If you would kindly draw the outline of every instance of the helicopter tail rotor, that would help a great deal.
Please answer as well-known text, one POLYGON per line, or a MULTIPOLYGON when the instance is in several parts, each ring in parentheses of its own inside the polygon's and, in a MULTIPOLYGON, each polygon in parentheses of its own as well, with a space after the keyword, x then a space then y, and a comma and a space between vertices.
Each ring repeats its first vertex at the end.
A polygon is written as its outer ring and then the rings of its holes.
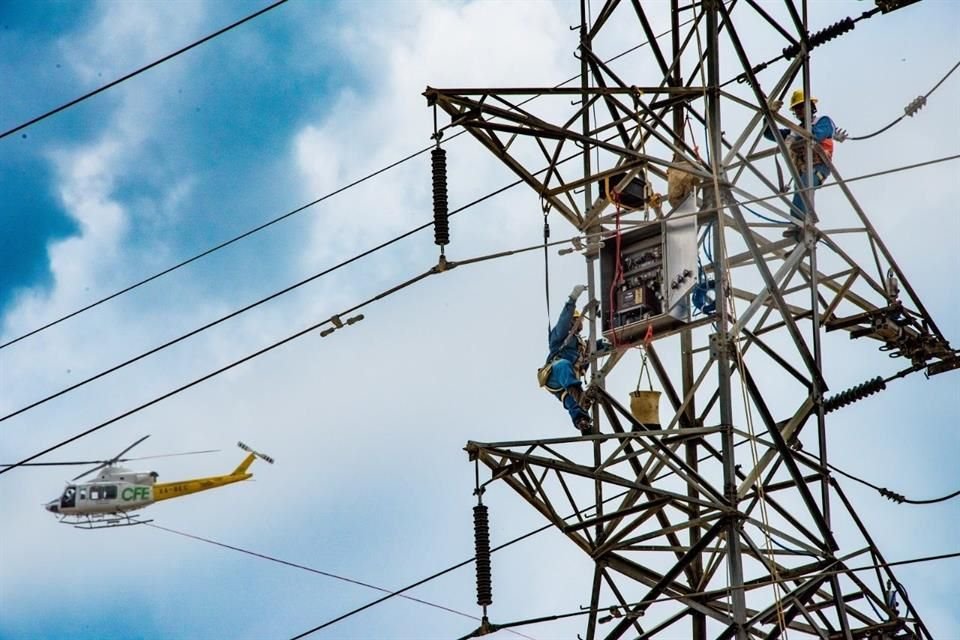
POLYGON ((238 442, 238 447, 246 452, 251 453, 268 463, 274 464, 274 459, 271 457, 255 450, 250 447, 242 442, 238 442))

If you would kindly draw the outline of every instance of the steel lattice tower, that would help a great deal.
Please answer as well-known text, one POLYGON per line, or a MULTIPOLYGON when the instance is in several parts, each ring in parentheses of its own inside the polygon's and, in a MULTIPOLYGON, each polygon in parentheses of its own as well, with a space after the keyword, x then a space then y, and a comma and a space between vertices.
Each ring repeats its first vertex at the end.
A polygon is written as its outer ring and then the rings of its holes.
MULTIPOLYGON (((604 297, 598 282, 599 237, 608 240, 618 227, 696 222, 698 230, 712 229, 712 263, 703 267, 716 289, 716 313, 657 335, 645 353, 670 406, 659 430, 640 423, 604 390, 604 381, 630 350, 624 346, 590 364, 599 435, 466 445, 472 459, 490 468, 492 480, 506 483, 595 562, 585 638, 690 637, 695 639, 793 636, 848 639, 929 638, 929 632, 830 471, 826 414, 881 389, 888 381, 920 370, 932 375, 960 366, 955 352, 924 307, 835 166, 831 174, 845 201, 842 210, 808 217, 799 242, 779 236, 779 225, 756 221, 746 202, 776 222, 789 222, 790 198, 769 175, 776 155, 799 185, 783 137, 762 145, 765 127, 789 125, 769 106, 797 83, 810 95, 810 50, 866 19, 910 3, 877 0, 875 9, 811 34, 805 5, 785 1, 790 19, 781 24, 754 1, 705 0, 684 6, 608 0, 590 20, 581 2, 579 88, 426 89, 427 102, 451 116, 450 128, 466 129, 537 192, 546 211, 556 212, 587 237, 584 252, 591 300, 604 297), (821 340, 832 331, 849 332, 859 348, 890 350, 899 369, 831 397, 823 374, 821 340), (655 196, 647 198, 651 221, 623 215, 597 184, 611 176, 622 185, 639 174, 657 191, 671 168, 696 176, 700 183, 695 208, 672 207, 655 196), (645 62, 661 80, 642 87, 599 54, 605 33, 615 28, 646 37, 645 62), (759 63, 750 57, 738 25, 754 21, 784 42, 779 56, 759 63), (689 133, 694 126, 706 132, 705 160, 689 133), (778 394, 793 398, 773 406, 767 398, 778 394), (669 33, 669 48, 656 38, 669 33), (843 548, 835 533, 845 531, 843 548)), ((591 343, 599 332, 596 314, 590 320, 591 343)))

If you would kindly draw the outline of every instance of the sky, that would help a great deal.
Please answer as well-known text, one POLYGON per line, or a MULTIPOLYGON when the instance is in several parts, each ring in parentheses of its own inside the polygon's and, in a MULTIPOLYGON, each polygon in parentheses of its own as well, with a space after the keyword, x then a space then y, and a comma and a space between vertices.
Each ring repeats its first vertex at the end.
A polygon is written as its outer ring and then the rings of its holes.
MULTIPOLYGON (((7 342, 429 146, 434 120, 421 94, 425 87, 552 86, 578 73, 575 2, 291 2, 103 93, 0 140, 0 342, 7 342)), ((154 524, 388 589, 403 587, 473 556, 474 469, 463 450, 464 443, 572 435, 565 413, 532 380, 546 353, 542 252, 532 252, 436 275, 363 309, 364 320, 323 338, 315 331, 63 447, 42 459, 103 459, 150 433, 131 456, 217 448, 217 454, 145 461, 164 481, 230 472, 242 458, 238 439, 274 457, 277 464, 254 463, 255 480, 149 507, 154 524)), ((289 638, 382 596, 380 592, 147 526, 89 532, 60 525, 41 505, 59 495, 71 468, 20 468, 0 476, 0 638, 289 638)), ((0 350, 0 412, 5 415, 337 264, 431 219, 429 156, 425 153, 205 258, 0 350)), ((294 334, 431 268, 439 253, 429 228, 161 352, 0 424, 0 462, 15 462, 294 334)), ((11 1, 0 4, 0 130, 5 131, 203 37, 265 5, 250 1, 94 2, 11 1)), ((960 60, 960 7, 947 0, 927 0, 888 16, 878 16, 813 52, 813 85, 821 110, 856 137, 880 129, 960 60)), ((919 373, 831 417, 831 453, 836 465, 913 498, 937 497, 960 489, 957 373, 925 379, 919 373)), ((948 339, 960 345, 954 241, 959 235, 960 170, 955 161, 853 184, 858 200, 948 339)), ((591 563, 552 530, 493 554, 494 621, 575 611, 589 602, 591 563)), ((846 178, 958 153, 960 75, 952 75, 919 113, 874 139, 838 144, 836 162, 846 178)), ((895 505, 863 487, 842 482, 888 561, 957 552, 958 500, 929 506, 895 505)), ((458 259, 539 244, 543 221, 537 195, 518 186, 452 218, 448 256, 458 259)), ((445 638, 462 636, 477 626, 476 619, 395 597, 314 634, 318 638, 445 638)), ((960 637, 958 560, 905 566, 896 573, 936 638, 960 637)), ((447 142, 451 209, 513 182, 513 175, 468 135, 447 142)), ((833 342, 825 358, 830 387, 838 390, 902 368, 870 345, 833 342)), ((495 546, 540 527, 544 521, 501 484, 486 493, 495 546)), ((408 594, 477 617, 472 566, 466 565, 408 594)), ((583 260, 551 252, 550 307, 556 314, 571 286, 585 279, 583 260)), ((867 10, 872 2, 810 2, 811 25, 823 26, 867 10)), ((584 627, 576 618, 532 626, 523 631, 536 639, 572 637, 584 627)), ((758 60, 777 52, 769 33, 757 27, 744 37, 758 60)), ((642 49, 619 67, 642 83, 655 64, 642 49)), ((636 360, 629 360, 608 383, 623 399, 635 383, 636 360)), ((643 35, 613 28, 603 55, 633 47, 643 35)), ((840 197, 825 191, 817 200, 822 219, 840 197)), ((574 235, 557 216, 554 238, 574 235)))

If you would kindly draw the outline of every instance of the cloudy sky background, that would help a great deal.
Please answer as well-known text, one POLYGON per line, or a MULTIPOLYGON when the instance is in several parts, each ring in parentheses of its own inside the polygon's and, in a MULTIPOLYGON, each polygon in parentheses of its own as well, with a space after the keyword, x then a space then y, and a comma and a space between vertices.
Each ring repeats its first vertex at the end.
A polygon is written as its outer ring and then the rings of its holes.
MULTIPOLYGON (((576 74, 577 2, 334 3, 293 1, 215 40, 0 142, 0 339, 5 342, 428 146, 433 119, 420 94, 426 86, 551 86, 576 74)), ((571 434, 565 413, 531 381, 544 352, 543 255, 536 252, 437 275, 364 310, 365 320, 322 339, 317 331, 50 454, 48 460, 107 457, 148 433, 136 455, 221 447, 215 455, 150 461, 162 481, 228 472, 243 454, 232 446, 240 439, 278 459, 274 466, 255 463, 256 481, 154 506, 146 512, 157 524, 394 590, 472 556, 473 469, 461 448, 468 439, 491 441, 571 434)), ((0 477, 4 521, 0 549, 0 637, 287 638, 381 596, 378 592, 145 527, 89 532, 58 525, 40 506, 60 493, 70 469, 18 469, 0 477)), ((425 154, 210 256, 0 352, 0 410, 4 415, 226 314, 430 220, 430 162, 425 154)), ((0 462, 16 461, 312 325, 431 267, 438 253, 427 230, 115 374, 0 424, 0 462)), ((3 131, 183 46, 263 6, 239 2, 14 2, 0 7, 0 127, 3 131)), ((890 16, 879 16, 814 52, 814 87, 822 109, 855 136, 878 130, 960 59, 960 9, 948 1, 928 0, 890 16)), ((895 381, 887 392, 830 416, 834 464, 915 499, 942 495, 960 487, 957 377, 895 381)), ((960 341, 960 312, 956 303, 958 168, 949 163, 855 184, 852 189, 947 337, 960 341)), ((493 555, 495 622, 577 610, 588 603, 591 565, 570 543, 549 531, 493 555)), ((933 95, 927 108, 876 139, 838 145, 837 162, 846 178, 953 154, 960 148, 960 77, 954 75, 933 95)), ((842 482, 889 561, 958 551, 955 529, 960 507, 894 505, 869 490, 842 482)), ((517 187, 451 219, 450 257, 461 258, 535 244, 542 238, 539 202, 529 191, 517 187)), ((471 631, 475 620, 396 597, 315 634, 315 638, 449 638, 471 631)), ((896 572, 936 637, 959 637, 957 560, 904 567, 896 572)), ((452 209, 514 181, 506 169, 465 135, 447 143, 452 209)), ((835 391, 903 367, 865 343, 827 353, 828 380, 835 391)), ((505 542, 544 523, 502 485, 489 489, 493 544, 505 542)), ((472 565, 413 590, 410 595, 477 616, 472 565)), ((551 258, 552 308, 557 311, 571 285, 585 278, 580 258, 551 258)), ((811 2, 811 24, 817 28, 869 9, 870 2, 811 2)), ((531 627, 524 632, 536 638, 572 637, 584 627, 575 619, 531 627)), ((760 61, 777 53, 775 37, 760 28, 744 33, 760 61)), ((623 60, 617 69, 649 79, 656 63, 642 51, 623 60)), ((621 397, 635 384, 636 361, 626 361, 609 385, 621 397)), ((636 45, 643 35, 613 29, 604 56, 636 45)), ((825 190, 816 201, 822 217, 840 195, 825 190)), ((573 235, 556 217, 554 239, 573 235)))

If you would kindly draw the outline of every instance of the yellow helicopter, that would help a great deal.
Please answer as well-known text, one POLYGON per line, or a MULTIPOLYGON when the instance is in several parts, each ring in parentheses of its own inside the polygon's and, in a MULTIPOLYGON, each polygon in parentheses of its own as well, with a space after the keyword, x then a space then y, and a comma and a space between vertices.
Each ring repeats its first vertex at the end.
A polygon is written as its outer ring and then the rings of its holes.
POLYGON ((248 453, 241 463, 227 475, 196 478, 166 483, 157 483, 158 474, 154 471, 137 473, 117 464, 133 460, 212 452, 212 450, 136 458, 121 457, 150 436, 144 436, 112 458, 100 461, 34 463, 30 466, 45 466, 91 464, 97 465, 72 479, 60 497, 45 504, 43 508, 59 517, 60 522, 80 528, 90 529, 150 523, 132 512, 160 501, 176 498, 250 479, 254 475, 247 470, 257 457, 273 465, 272 458, 238 441, 238 446, 248 453), (77 484, 72 483, 95 471, 100 472, 94 480, 77 484))

